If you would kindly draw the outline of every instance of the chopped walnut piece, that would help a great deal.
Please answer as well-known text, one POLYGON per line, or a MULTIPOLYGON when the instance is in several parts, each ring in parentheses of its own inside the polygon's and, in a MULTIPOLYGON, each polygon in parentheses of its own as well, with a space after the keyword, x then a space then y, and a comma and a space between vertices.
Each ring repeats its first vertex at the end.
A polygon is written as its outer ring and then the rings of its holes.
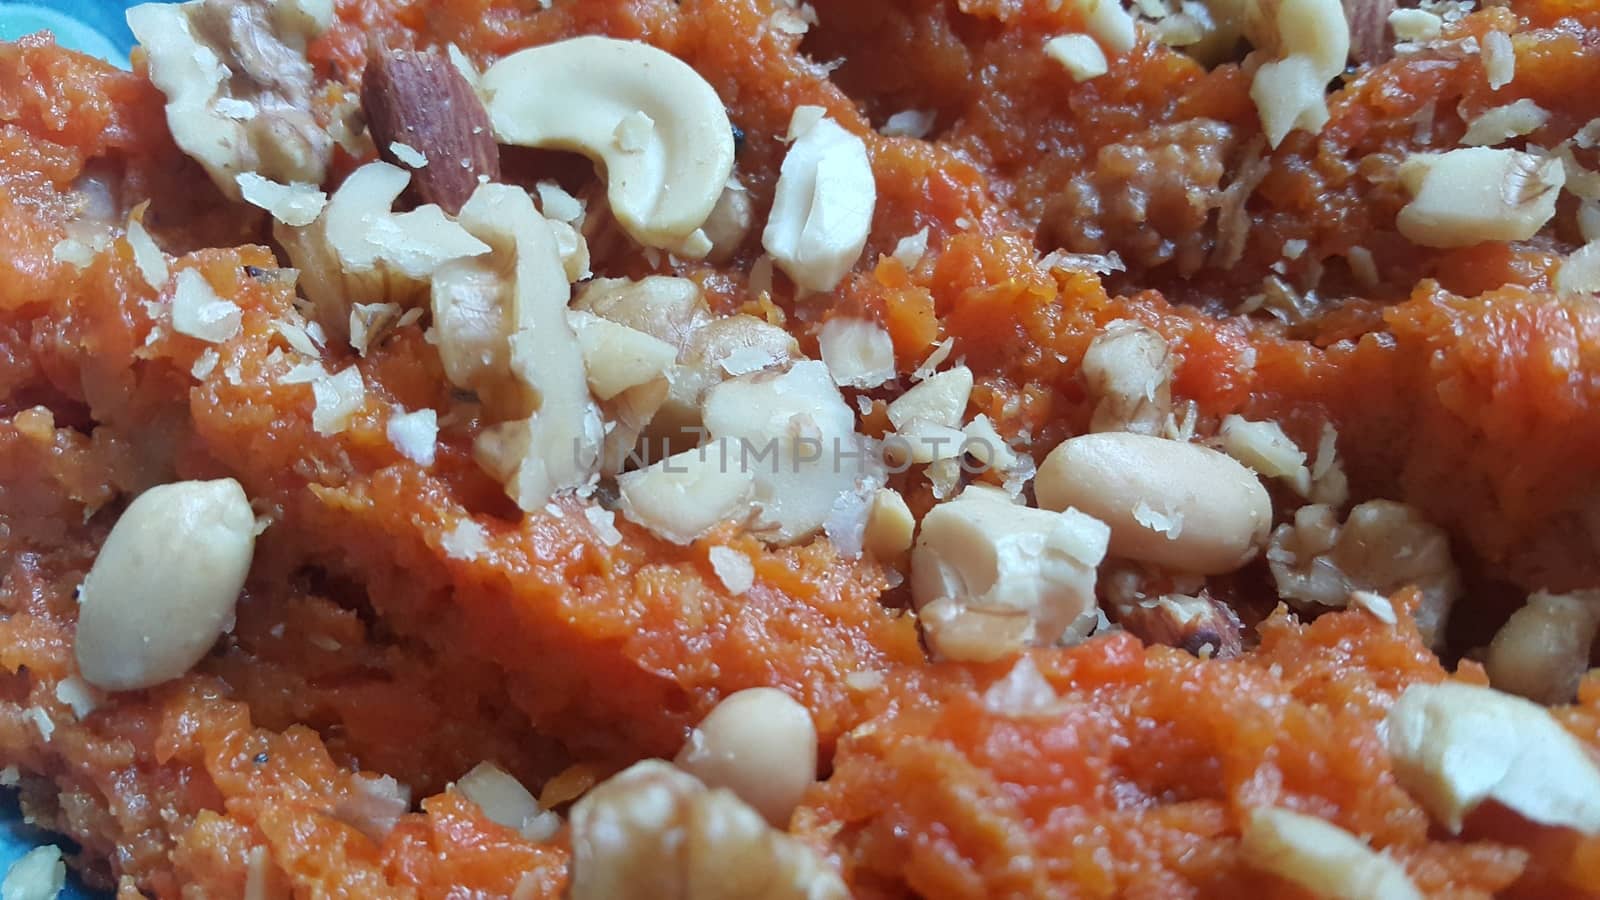
POLYGON ((573 900, 842 900, 850 896, 841 879, 810 847, 774 828, 729 790, 706 788, 699 780, 659 760, 645 760, 599 784, 574 805, 571 814, 573 858, 569 897, 573 900))
POLYGON ((1491 682, 1496 688, 1549 705, 1574 701, 1580 680, 1589 667, 1590 651, 1600 625, 1600 591, 1590 590, 1567 594, 1535 593, 1498 631, 1490 645, 1485 663, 1491 682))
POLYGON ((1280 525, 1273 533, 1266 557, 1280 596, 1302 609, 1346 607, 1352 591, 1365 590, 1387 595, 1407 586, 1416 586, 1422 593, 1422 601, 1414 616, 1424 640, 1432 646, 1441 638, 1445 619, 1462 589, 1446 535, 1406 504, 1377 499, 1355 506, 1342 526, 1331 507, 1311 504, 1297 510, 1292 524, 1280 525))
POLYGON ((128 24, 148 55, 151 81, 167 96, 166 117, 176 144, 205 167, 219 189, 235 200, 241 196, 235 176, 250 171, 281 183, 320 184, 324 179, 334 143, 312 114, 313 71, 305 56, 306 44, 330 25, 332 7, 307 0, 195 0, 182 4, 148 3, 128 10, 128 24))
POLYGON ((1172 355, 1166 339, 1149 327, 1133 320, 1120 320, 1109 324, 1091 342, 1082 362, 1082 372, 1091 397, 1097 401, 1090 424, 1090 431, 1127 431, 1157 436, 1171 409, 1171 382, 1174 370, 1172 355))
POLYGON ((1110 531, 1104 523, 1074 510, 1055 512, 1019 506, 1000 490, 973 484, 953 500, 936 506, 924 517, 911 562, 912 593, 931 652, 942 658, 990 662, 1030 646, 1049 646, 1062 638, 1073 624, 1096 607, 1094 588, 1097 567, 1105 556, 1110 531))
POLYGON ((1400 863, 1373 849, 1356 836, 1323 819, 1277 808, 1259 807, 1250 811, 1242 836, 1241 850, 1246 862, 1261 870, 1269 872, 1327 900, 1421 900, 1422 896, 1400 863))
POLYGON ((1566 179, 1561 160, 1513 150, 1470 147, 1439 154, 1426 153, 1414 154, 1399 167, 1400 180, 1414 198, 1397 214, 1396 225, 1404 236, 1422 246, 1445 248, 1469 246, 1487 241, 1528 240, 1554 216, 1556 199, 1566 179))
POLYGON ((457 214, 484 178, 492 182, 500 179, 499 152, 486 111, 476 93, 458 68, 443 56, 415 51, 372 48, 362 83, 362 105, 374 140, 385 160, 399 164, 402 147, 422 156, 422 164, 415 167, 411 189, 419 202, 436 204, 451 216, 457 214))
POLYGON ((1385 738, 1398 781, 1439 822, 1454 833, 1459 833, 1465 815, 1487 800, 1493 800, 1537 824, 1574 829, 1588 835, 1600 834, 1600 770, 1586 749, 1541 706, 1496 690, 1455 682, 1411 685, 1392 706, 1386 718, 1385 738))
POLYGON ((1232 609, 1209 595, 1200 579, 1191 577, 1186 584, 1177 579, 1159 577, 1127 565, 1117 565, 1104 570, 1100 577, 1101 593, 1113 621, 1145 642, 1178 648, 1201 658, 1227 658, 1238 655, 1243 650, 1243 625, 1232 609))

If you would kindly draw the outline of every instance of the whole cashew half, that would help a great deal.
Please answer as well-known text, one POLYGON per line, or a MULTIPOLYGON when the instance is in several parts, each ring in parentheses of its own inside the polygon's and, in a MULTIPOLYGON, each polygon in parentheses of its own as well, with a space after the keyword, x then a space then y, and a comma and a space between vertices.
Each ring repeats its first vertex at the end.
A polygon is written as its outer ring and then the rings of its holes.
POLYGON ((727 183, 735 160, 732 131, 724 106, 713 88, 689 66, 668 53, 643 43, 589 35, 519 51, 495 63, 481 78, 485 101, 497 139, 506 144, 580 152, 605 167, 611 210, 626 231, 641 244, 678 251, 707 220, 727 183))

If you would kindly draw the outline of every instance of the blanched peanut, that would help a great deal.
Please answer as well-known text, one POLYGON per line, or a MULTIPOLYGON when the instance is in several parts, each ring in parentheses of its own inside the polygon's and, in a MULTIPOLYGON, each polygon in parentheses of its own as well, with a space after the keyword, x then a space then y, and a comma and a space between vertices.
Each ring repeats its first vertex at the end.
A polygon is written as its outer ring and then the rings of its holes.
POLYGON ((774 825, 783 828, 816 775, 817 736, 809 711, 782 691, 764 687, 739 691, 723 699, 691 733, 675 762, 710 787, 722 787, 731 790, 774 825))
POLYGON ((131 690, 152 686, 183 675, 208 652, 230 621, 253 556, 255 518, 242 487, 233 478, 210 481, 187 481, 152 488, 133 500, 111 531, 81 589, 76 651, 80 672, 88 683, 106 690, 131 690))
POLYGON ((1600 625, 1600 591, 1590 590, 1568 594, 1534 593, 1523 608, 1514 613, 1494 636, 1485 662, 1491 681, 1496 688, 1547 704, 1568 703, 1576 697, 1578 684, 1588 668, 1590 649, 1600 625))
POLYGON ((1253 558, 1267 538, 1273 512, 1267 492, 1253 473, 1222 453, 1201 446, 1130 433, 1100 433, 1071 438, 1053 449, 1039 468, 1034 486, 1040 507, 1055 510, 1074 508, 1106 523, 1111 528, 1110 555, 1147 562, 1173 570, 1201 574, 1217 574, 1235 570, 1253 558))

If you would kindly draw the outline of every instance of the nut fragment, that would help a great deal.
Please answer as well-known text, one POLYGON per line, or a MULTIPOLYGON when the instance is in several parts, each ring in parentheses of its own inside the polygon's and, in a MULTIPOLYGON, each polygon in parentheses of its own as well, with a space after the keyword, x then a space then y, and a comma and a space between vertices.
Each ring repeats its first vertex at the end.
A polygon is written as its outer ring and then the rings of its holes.
POLYGON ((1253 558, 1266 540, 1271 523, 1271 503, 1266 491, 1254 474, 1224 454, 1202 446, 1129 433, 1103 433, 1073 437, 1052 450, 1040 466, 1034 485, 1040 507, 1058 510, 1077 508, 1111 526, 1110 554, 1184 572, 1216 574, 1235 570, 1253 558))
POLYGON ((1448 248, 1469 246, 1487 241, 1529 240, 1554 216, 1556 200, 1566 179, 1560 158, 1542 157, 1516 150, 1469 147, 1438 154, 1413 154, 1399 167, 1400 180, 1414 198, 1397 214, 1396 227, 1406 238, 1422 246, 1448 248))
POLYGON ((770 824, 784 828, 806 789, 816 779, 817 735, 809 710, 781 690, 760 686, 736 692, 723 699, 692 732, 676 760, 678 766, 712 788, 726 788, 763 815, 770 824))
POLYGON ((1241 850, 1245 860, 1253 866, 1291 882, 1318 897, 1334 900, 1421 900, 1422 896, 1400 863, 1376 851, 1354 835, 1322 819, 1278 808, 1258 807, 1251 811, 1242 835, 1241 850))
POLYGON ((880 488, 875 493, 869 507, 863 540, 864 549, 880 561, 891 562, 898 559, 911 548, 916 526, 916 522, 903 496, 891 488, 880 488))
POLYGON ((1579 683, 1589 666, 1590 648, 1600 627, 1600 590, 1567 594, 1535 593, 1498 631, 1490 645, 1485 663, 1491 682, 1496 688, 1546 704, 1569 703, 1576 697, 1579 683))
POLYGON ((958 366, 932 376, 913 387, 889 404, 887 411, 888 417, 897 430, 905 430, 917 421, 952 428, 960 428, 974 382, 972 371, 967 366, 958 366))
POLYGON ((625 391, 664 377, 669 368, 676 362, 676 348, 656 337, 586 312, 573 310, 568 312, 568 321, 576 335, 581 349, 591 391, 599 400, 610 400, 625 391))
POLYGON ((580 343, 566 320, 570 289, 554 233, 525 190, 504 185, 486 183, 463 206, 459 220, 464 229, 494 248, 489 260, 504 288, 499 305, 510 310, 509 373, 531 408, 511 411, 512 418, 482 432, 473 450, 480 464, 505 484, 509 495, 525 511, 541 508, 555 492, 584 485, 598 467, 602 434, 601 416, 589 393, 580 343))
POLYGON ((1453 682, 1431 685, 1411 685, 1396 702, 1386 717, 1386 742, 1399 783, 1419 801, 1435 819, 1454 832, 1460 832, 1463 817, 1485 800, 1493 800, 1538 824, 1570 828, 1586 834, 1600 834, 1600 772, 1583 746, 1540 706, 1492 689, 1453 682))
POLYGON ((659 760, 644 760, 595 787, 573 806, 571 817, 573 859, 569 897, 573 900, 843 900, 850 895, 839 876, 809 847, 768 825, 760 815, 727 790, 709 789, 693 777, 659 760))
POLYGON ((181 271, 177 274, 172 304, 172 321, 174 331, 211 343, 219 343, 230 339, 240 332, 242 312, 238 304, 220 298, 200 270, 190 268, 181 271))
POLYGON ((1309 495, 1312 485, 1311 471, 1306 465, 1306 455, 1283 431, 1279 424, 1271 421, 1253 422, 1236 415, 1228 415, 1222 422, 1218 437, 1223 451, 1264 477, 1284 479, 1302 496, 1309 495))
POLYGON ((870 320, 838 315, 824 323, 818 334, 821 357, 838 385, 867 389, 877 387, 895 377, 894 347, 890 335, 882 325, 870 320))
POLYGON ((1094 588, 1097 567, 1105 556, 1109 531, 1103 523, 1075 510, 1054 512, 1015 505, 1003 491, 977 485, 966 488, 956 499, 936 506, 924 517, 911 562, 911 589, 931 651, 944 658, 990 662, 1028 646, 1048 646, 1059 640, 1076 621, 1096 608, 1094 588))
POLYGON ((855 432, 855 418, 822 362, 806 360, 794 364, 784 373, 761 372, 724 381, 707 392, 703 412, 705 427, 713 437, 734 439, 728 447, 737 465, 753 475, 759 520, 755 526, 763 538, 775 543, 790 543, 809 536, 822 527, 839 496, 855 489, 858 478, 868 474, 869 457, 860 435, 855 432))
POLYGON ((1469 126, 1461 141, 1464 146, 1489 146, 1532 133, 1545 125, 1551 115, 1531 99, 1523 98, 1506 105, 1488 109, 1470 121, 1469 126))
POLYGON ((865 246, 876 202, 876 183, 863 140, 821 115, 821 108, 801 106, 794 111, 790 134, 794 141, 783 160, 771 210, 761 243, 777 264, 802 289, 822 292, 831 291, 851 269, 865 246))
POLYGON ((338 339, 346 339, 351 304, 391 301, 407 304, 427 295, 425 280, 447 261, 485 255, 490 247, 444 216, 438 206, 423 206, 409 212, 394 214, 391 209, 411 178, 403 169, 376 161, 358 169, 347 178, 312 225, 300 229, 279 223, 273 232, 301 273, 300 284, 316 308, 317 321, 338 339))
POLYGON ((76 644, 77 665, 86 682, 108 691, 146 688, 181 676, 203 658, 230 622, 253 555, 256 519, 241 485, 232 479, 172 483, 148 489, 129 505, 110 532, 82 586, 76 644))
POLYGON ((1066 69, 1075 82, 1082 82, 1105 74, 1108 70, 1107 60, 1103 52, 1091 37, 1081 34, 1068 34, 1053 37, 1046 41, 1044 48, 1045 54, 1066 69))
POLYGON ((648 246, 677 251, 707 221, 732 173, 734 152, 731 126, 721 99, 703 77, 672 55, 643 43, 587 35, 519 51, 500 59, 483 76, 482 85, 496 137, 506 144, 580 152, 604 165, 612 214, 634 239, 648 246))
POLYGON ((534 840, 546 840, 559 828, 560 820, 554 813, 542 809, 535 798, 516 778, 494 763, 486 761, 480 763, 458 780, 453 786, 456 791, 479 806, 487 818, 534 840))
POLYGON ((151 81, 167 96, 166 118, 176 144, 204 166, 219 189, 235 200, 241 196, 234 177, 243 172, 254 172, 281 183, 322 183, 334 144, 312 115, 313 72, 305 57, 306 44, 330 24, 331 8, 308 0, 272 3, 267 0, 194 0, 183 4, 149 3, 128 9, 127 22, 148 56, 151 81))
POLYGON ((680 544, 689 544, 721 522, 749 516, 754 487, 754 477, 741 463, 737 441, 719 440, 700 448, 683 451, 640 470, 625 473, 617 477, 621 511, 625 518, 644 527, 661 538, 680 544))
POLYGON ((1256 14, 1247 21, 1246 32, 1255 46, 1275 57, 1261 64, 1253 76, 1251 91, 1269 145, 1275 149, 1292 129, 1318 133, 1329 118, 1326 102, 1326 85, 1343 71, 1350 48, 1350 29, 1340 0, 1284 0, 1274 4, 1251 4, 1256 14))
POLYGON ((1293 522, 1274 529, 1266 558, 1280 597, 1303 609, 1316 607, 1344 608, 1353 590, 1371 591, 1387 596, 1407 586, 1417 586, 1423 595, 1414 617, 1425 642, 1431 645, 1440 637, 1450 609, 1461 593, 1459 578, 1450 553, 1448 536, 1408 505, 1376 499, 1354 507, 1342 527, 1330 506, 1310 505, 1297 509, 1293 522))
POLYGON ((1127 565, 1112 565, 1103 570, 1099 580, 1102 597, 1113 621, 1145 642, 1178 648, 1202 658, 1229 658, 1237 655, 1243 650, 1243 625, 1232 609, 1209 595, 1199 577, 1168 578, 1127 565))
POLYGON ((478 187, 481 175, 491 181, 500 181, 499 150, 490 129, 488 114, 470 84, 456 66, 442 56, 414 51, 373 48, 369 54, 361 90, 362 106, 373 139, 385 160, 400 165, 393 143, 398 142, 422 152, 430 163, 414 172, 411 188, 420 204, 437 204, 448 214, 455 215, 478 187))
POLYGON ((1089 428, 1093 432, 1124 431, 1153 435, 1159 433, 1171 409, 1171 383, 1174 365, 1170 348, 1165 338, 1153 329, 1134 320, 1120 320, 1109 324, 1094 338, 1084 356, 1081 368, 1090 395, 1097 400, 1089 428))

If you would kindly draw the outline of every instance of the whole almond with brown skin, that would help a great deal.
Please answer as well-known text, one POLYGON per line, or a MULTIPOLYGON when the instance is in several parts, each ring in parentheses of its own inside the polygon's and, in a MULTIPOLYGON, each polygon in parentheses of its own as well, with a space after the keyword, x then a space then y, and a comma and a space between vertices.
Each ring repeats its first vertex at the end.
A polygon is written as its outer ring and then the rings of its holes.
POLYGON ((1389 32, 1388 17, 1397 7, 1395 0, 1341 0, 1350 30, 1350 58, 1357 63, 1378 64, 1385 62, 1393 56, 1393 39, 1389 32))
POLYGON ((477 188, 481 175, 494 182, 500 178, 499 152, 485 108, 464 76, 450 61, 434 53, 376 48, 370 49, 362 87, 362 102, 371 135, 383 159, 412 171, 411 197, 420 204, 434 203, 454 216, 477 188), (416 170, 394 156, 390 148, 393 142, 403 143, 426 156, 428 163, 416 170))

